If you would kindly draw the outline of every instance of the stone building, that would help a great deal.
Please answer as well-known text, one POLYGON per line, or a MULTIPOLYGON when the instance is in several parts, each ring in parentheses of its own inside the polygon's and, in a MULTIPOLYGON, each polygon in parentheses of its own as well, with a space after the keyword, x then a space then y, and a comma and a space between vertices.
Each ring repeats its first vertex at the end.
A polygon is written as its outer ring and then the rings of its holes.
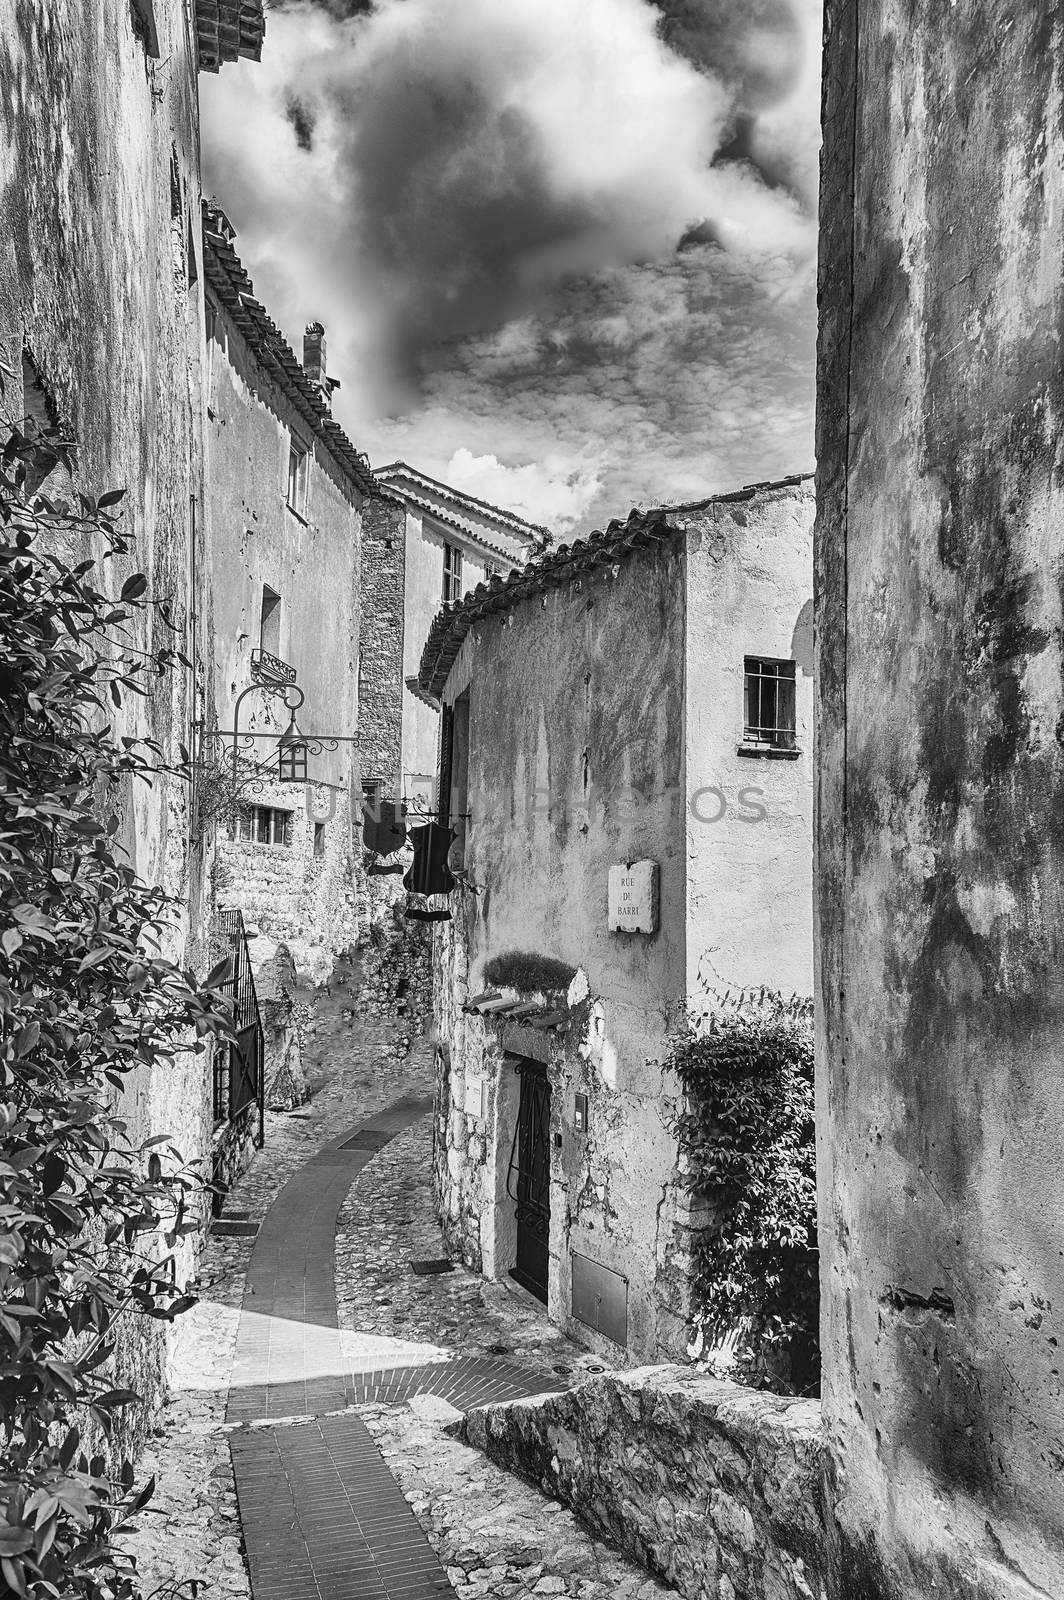
MULTIPOLYGON (((72 482, 59 465, 43 487, 57 493, 125 488, 124 519, 137 540, 132 554, 110 574, 116 590, 132 571, 145 572, 152 597, 167 604, 192 671, 115 715, 119 732, 155 738, 172 761, 191 743, 204 674, 204 574, 199 555, 204 507, 202 260, 197 70, 259 53, 265 21, 260 0, 229 4, 215 0, 102 0, 90 7, 49 0, 11 7, 0 44, 0 72, 6 107, 0 231, 0 356, 15 376, 2 397, 7 420, 29 416, 58 425, 78 443, 72 482)), ((163 774, 151 788, 139 783, 123 799, 119 839, 142 878, 166 888, 184 908, 165 953, 204 972, 210 943, 209 842, 196 834, 187 785, 163 774)), ((122 1111, 134 1140, 165 1132, 176 1136, 184 1155, 210 1165, 213 1139, 211 1067, 204 1056, 190 1055, 134 1078, 124 1093, 122 1111)), ((128 1318, 119 1329, 118 1367, 150 1401, 160 1392, 163 1346, 161 1324, 128 1318)))
POLYGON ((448 1243, 492 1279, 511 1274, 546 1301, 553 1318, 579 1339, 615 1358, 686 1354, 689 1280, 681 1263, 696 1224, 683 1195, 668 1114, 680 1090, 659 1065, 670 1026, 729 990, 760 985, 808 996, 812 987, 812 486, 798 477, 631 518, 479 587, 436 617, 420 660, 417 692, 443 712, 440 805, 458 835, 451 856, 459 881, 436 939, 437 1067, 437 1197, 448 1243))
POLYGON ((386 794, 402 794, 424 807, 430 803, 437 761, 437 718, 410 686, 416 681, 420 650, 437 610, 495 574, 507 575, 549 544, 548 531, 439 482, 399 461, 376 471, 375 478, 384 494, 368 509, 364 534, 363 565, 364 616, 360 678, 363 771, 365 780, 386 794))
POLYGON ((1015 1600, 1064 1596, 1064 1410, 1060 1363, 1064 1293, 1064 996, 1060 978, 1064 921, 1064 625, 1062 621, 1064 233, 1064 133, 1059 112, 1064 26, 1056 6, 866 6, 829 0, 826 33, 818 398, 819 821, 818 856, 819 1123, 825 1432, 840 1596, 1015 1600))
POLYGON ((325 982, 337 954, 355 943, 358 933, 355 842, 351 797, 356 790, 362 509, 375 490, 369 467, 331 415, 331 395, 338 382, 327 373, 325 332, 316 322, 307 328, 300 361, 259 302, 235 249, 233 230, 219 208, 204 214, 204 287, 207 342, 207 544, 212 593, 213 697, 204 738, 222 803, 232 795, 235 749, 238 798, 219 841, 218 892, 220 902, 238 907, 261 941, 252 954, 267 958, 279 942, 288 946, 300 978, 325 982), (294 710, 309 753, 290 781, 281 781, 277 745, 294 710))

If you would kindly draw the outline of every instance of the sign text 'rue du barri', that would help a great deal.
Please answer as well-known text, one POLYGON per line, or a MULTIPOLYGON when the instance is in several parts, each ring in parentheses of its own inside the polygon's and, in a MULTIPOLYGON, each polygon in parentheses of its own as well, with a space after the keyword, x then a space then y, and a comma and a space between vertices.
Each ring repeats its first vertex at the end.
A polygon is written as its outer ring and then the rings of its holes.
POLYGON ((608 887, 608 931, 649 934, 656 932, 658 923, 659 873, 658 863, 648 860, 613 865, 609 868, 608 887))

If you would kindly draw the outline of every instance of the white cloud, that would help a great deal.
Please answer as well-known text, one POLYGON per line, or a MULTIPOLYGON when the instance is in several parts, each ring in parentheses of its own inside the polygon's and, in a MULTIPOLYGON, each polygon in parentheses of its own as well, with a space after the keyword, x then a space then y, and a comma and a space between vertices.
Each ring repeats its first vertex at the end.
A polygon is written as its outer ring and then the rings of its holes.
POLYGON ((803 468, 812 460, 813 223, 808 203, 816 156, 817 0, 752 0, 750 16, 672 0, 700 67, 666 46, 648 0, 382 0, 367 14, 341 21, 312 4, 272 7, 262 63, 241 63, 203 82, 206 175, 238 229, 237 245, 269 309, 297 344, 304 322, 319 317, 327 327, 338 418, 374 460, 404 458, 565 534, 646 503, 695 497, 738 482, 803 468), (760 99, 739 160, 713 161, 751 105, 752 82, 760 99), (675 248, 701 222, 718 247, 675 248), (762 46, 767 65, 759 79, 750 62, 762 46), (784 61, 804 27, 807 49, 784 61))
POLYGON ((575 465, 557 450, 534 462, 511 466, 504 464, 493 454, 476 455, 464 446, 455 450, 442 474, 444 480, 461 490, 563 533, 585 514, 601 490, 601 471, 590 465, 575 465))

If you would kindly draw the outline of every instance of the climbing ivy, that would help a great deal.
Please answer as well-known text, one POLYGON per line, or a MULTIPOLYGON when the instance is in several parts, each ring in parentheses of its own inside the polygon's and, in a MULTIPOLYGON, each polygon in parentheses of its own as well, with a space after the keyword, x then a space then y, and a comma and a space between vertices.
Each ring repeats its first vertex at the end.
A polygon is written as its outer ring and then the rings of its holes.
POLYGON ((185 767, 168 764, 158 742, 119 735, 111 722, 116 708, 173 674, 181 659, 175 649, 137 650, 137 615, 166 608, 149 600, 143 574, 128 576, 114 601, 102 575, 132 547, 120 519, 122 490, 68 504, 29 494, 58 458, 69 460, 69 443, 26 424, 13 430, 0 456, 0 1338, 0 1588, 6 1596, 128 1600, 139 1592, 134 1564, 117 1547, 118 1536, 151 1495, 152 1483, 137 1488, 120 1418, 138 1397, 113 1375, 116 1332, 127 1317, 172 1318, 191 1303, 176 1281, 177 1240, 196 1226, 198 1178, 165 1136, 134 1145, 121 1111, 131 1074, 168 1071, 176 1056, 231 1028, 217 988, 226 975, 219 966, 202 986, 159 953, 175 908, 163 892, 140 881, 116 841, 131 783, 185 767))
POLYGON ((819 1385, 819 1264, 816 1233, 816 1193, 812 1015, 810 1003, 765 991, 725 998, 671 1036, 667 1063, 680 1077, 685 1096, 673 1119, 688 1190, 707 1202, 710 1218, 695 1244, 693 1296, 698 1343, 704 1350, 728 1350, 732 1371, 746 1382, 787 1392, 815 1393, 819 1385))

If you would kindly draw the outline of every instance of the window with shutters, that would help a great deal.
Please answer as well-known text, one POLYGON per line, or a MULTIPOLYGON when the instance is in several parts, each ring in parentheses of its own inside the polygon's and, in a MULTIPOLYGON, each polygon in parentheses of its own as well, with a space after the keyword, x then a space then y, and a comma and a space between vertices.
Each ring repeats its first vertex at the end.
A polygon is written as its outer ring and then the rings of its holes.
POLYGON ((460 599, 462 591, 462 553, 459 547, 450 543, 444 544, 443 589, 443 603, 449 604, 460 599))

